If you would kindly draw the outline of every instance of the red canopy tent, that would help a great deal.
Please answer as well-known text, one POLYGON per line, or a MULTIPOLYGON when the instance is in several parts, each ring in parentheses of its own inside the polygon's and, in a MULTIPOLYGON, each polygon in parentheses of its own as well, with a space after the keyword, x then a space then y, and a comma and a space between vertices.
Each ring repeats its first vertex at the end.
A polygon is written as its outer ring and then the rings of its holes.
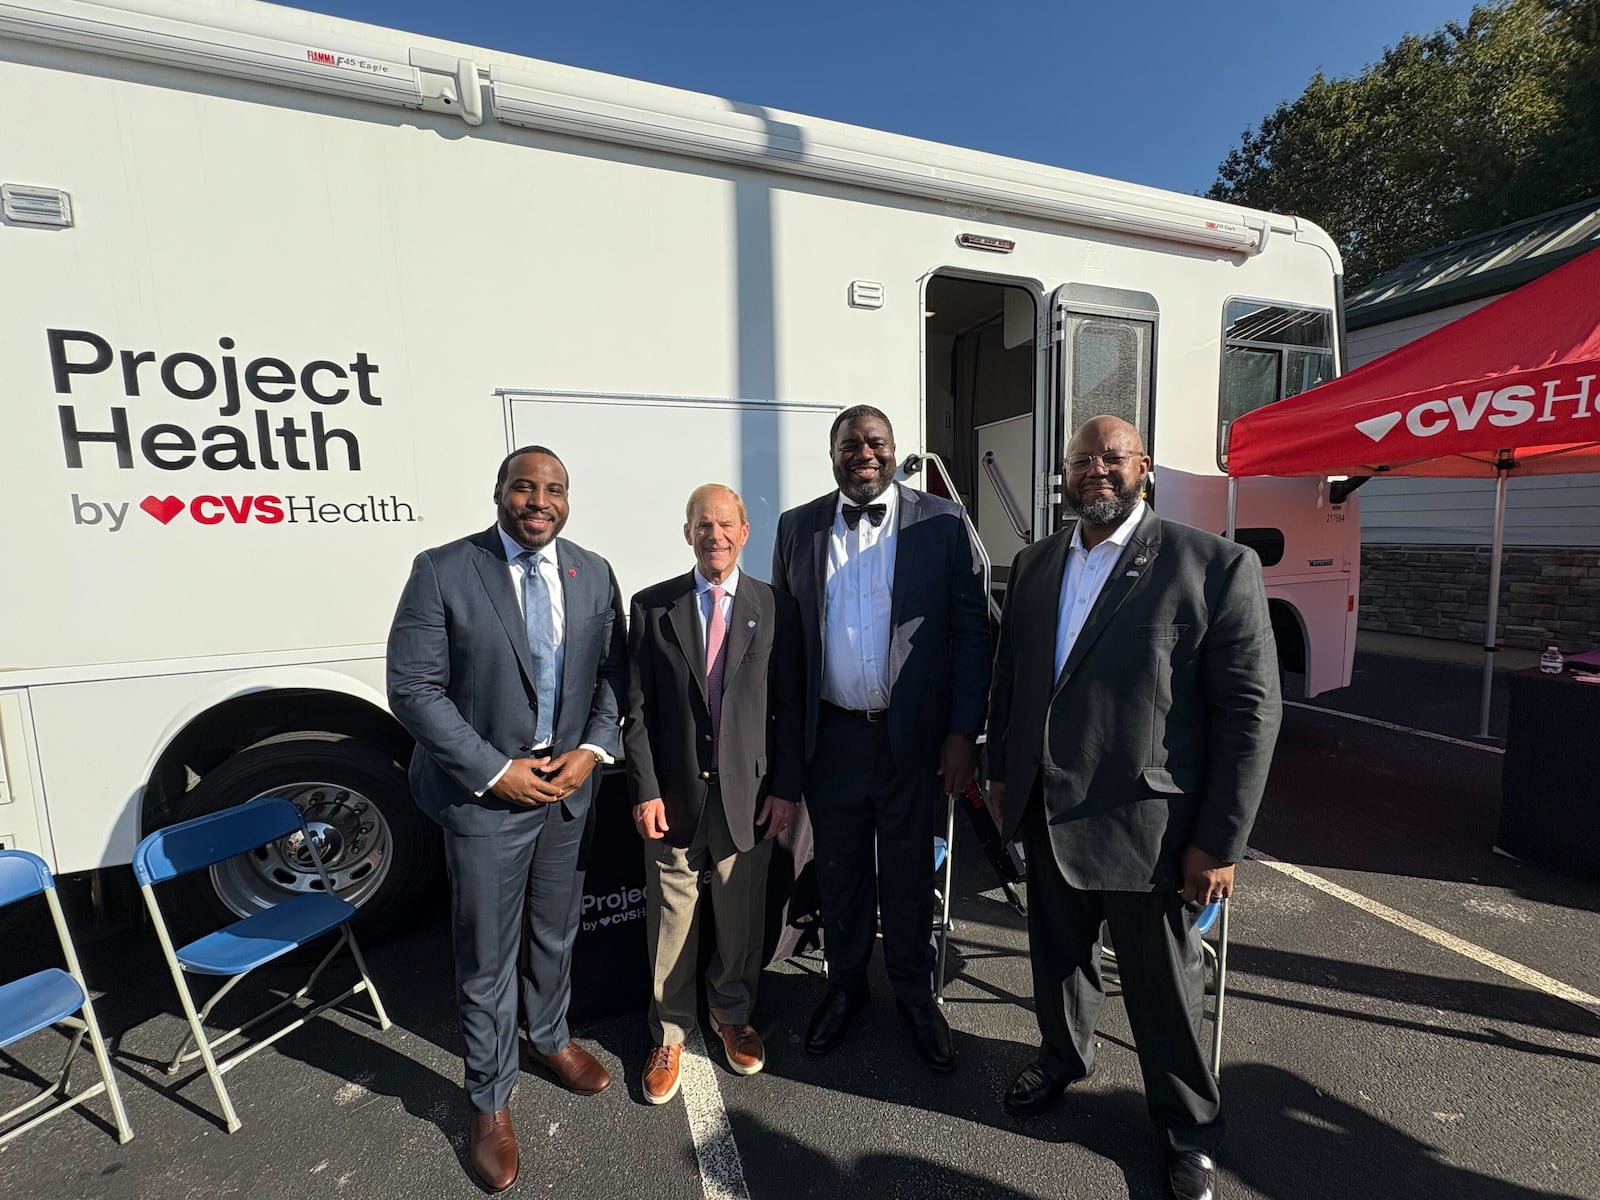
POLYGON ((1230 491, 1240 476, 1263 475, 1494 477, 1497 483, 1484 673, 1479 736, 1487 735, 1507 480, 1510 476, 1600 472, 1600 255, 1599 248, 1441 328, 1320 387, 1246 414, 1233 422, 1227 439, 1230 491))

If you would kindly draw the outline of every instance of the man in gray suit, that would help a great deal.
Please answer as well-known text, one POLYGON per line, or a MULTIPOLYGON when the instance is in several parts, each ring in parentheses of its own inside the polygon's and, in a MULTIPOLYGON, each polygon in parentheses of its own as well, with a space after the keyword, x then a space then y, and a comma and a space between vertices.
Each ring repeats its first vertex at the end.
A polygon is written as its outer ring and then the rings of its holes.
POLYGON ((886 967, 898 1006, 920 1055, 938 1072, 954 1069, 954 1049, 948 1025, 931 996, 933 844, 941 794, 963 791, 974 773, 976 737, 982 728, 990 670, 989 637, 981 571, 957 503, 894 483, 895 443, 889 419, 877 409, 862 404, 840 413, 829 436, 836 490, 782 514, 775 541, 772 580, 799 605, 806 657, 805 801, 814 831, 830 987, 808 1025, 807 1051, 826 1054, 841 1041, 865 997, 865 975, 880 916, 886 967))
POLYGON ((491 1192, 511 1186, 520 1160, 509 1113, 509 1097, 518 1076, 518 997, 532 1055, 574 1092, 595 1093, 610 1083, 605 1069, 570 1037, 566 1019, 570 988, 570 963, 582 892, 578 856, 599 763, 610 762, 618 747, 618 712, 627 668, 618 586, 606 560, 558 536, 569 513, 567 472, 552 450, 532 445, 513 452, 500 465, 494 491, 499 521, 485 532, 418 554, 398 606, 388 642, 388 692, 392 711, 416 740, 409 776, 418 806, 443 827, 454 922, 454 951, 467 1100, 473 1112, 470 1161, 475 1174, 491 1192))
POLYGON ((1265 785, 1281 716, 1277 663, 1259 560, 1251 549, 1154 515, 1141 498, 1151 465, 1137 429, 1116 417, 1097 417, 1074 433, 1065 460, 1064 501, 1079 521, 1020 552, 1010 572, 994 673, 989 740, 990 795, 1008 841, 1021 833, 1027 850, 1030 948, 1042 1053, 1013 1083, 1004 1104, 1014 1116, 1030 1116, 1054 1106, 1067 1086, 1094 1073, 1094 1029, 1104 997, 1100 971, 1102 921, 1109 927, 1152 1120, 1165 1139, 1169 1184, 1177 1200, 1207 1200, 1214 1195, 1214 1158, 1222 1132, 1220 1096, 1200 1041, 1204 964, 1193 917, 1204 904, 1228 897, 1265 785))
POLYGON ((701 874, 706 871, 716 936, 706 975, 709 1013, 732 1072, 753 1075, 764 1067, 765 1049, 751 1019, 762 962, 766 883, 772 840, 793 821, 801 788, 801 649, 794 600, 743 573, 737 562, 750 531, 742 499, 727 486, 708 483, 689 496, 684 534, 697 562, 694 570, 643 590, 632 601, 629 630, 629 685, 625 748, 635 824, 645 841, 648 929, 655 988, 649 1020, 654 1040, 641 1080, 645 1099, 652 1104, 666 1103, 677 1093, 683 1039, 696 1022, 701 874))

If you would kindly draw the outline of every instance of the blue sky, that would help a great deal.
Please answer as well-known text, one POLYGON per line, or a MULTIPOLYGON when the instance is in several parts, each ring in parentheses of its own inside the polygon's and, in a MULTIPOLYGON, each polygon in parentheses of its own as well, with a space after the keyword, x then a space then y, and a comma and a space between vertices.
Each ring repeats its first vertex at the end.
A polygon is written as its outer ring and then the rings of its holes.
POLYGON ((318 11, 774 107, 888 130, 1187 192, 1207 189, 1228 149, 1281 100, 1297 97, 1317 68, 1332 76, 1355 74, 1408 32, 1428 33, 1450 19, 1465 23, 1471 0, 1341 0, 1337 3, 1237 0, 1229 5, 1122 0, 1102 4, 931 0, 814 0, 793 4, 631 0, 443 4, 418 0, 299 0, 318 11))

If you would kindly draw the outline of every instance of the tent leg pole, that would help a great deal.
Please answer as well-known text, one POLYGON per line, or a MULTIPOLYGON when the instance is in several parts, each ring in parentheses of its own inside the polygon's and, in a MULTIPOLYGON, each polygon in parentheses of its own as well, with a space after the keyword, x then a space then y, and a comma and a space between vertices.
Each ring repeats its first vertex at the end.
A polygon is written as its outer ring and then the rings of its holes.
POLYGON ((1237 477, 1230 476, 1228 482, 1226 531, 1225 535, 1228 541, 1236 540, 1237 503, 1238 481, 1237 477))
POLYGON ((1494 658, 1497 646, 1498 602, 1500 585, 1508 470, 1502 469, 1497 472, 1495 508, 1487 617, 1485 637, 1485 656, 1481 689, 1478 738, 1489 737, 1490 714, 1493 682, 1494 658))

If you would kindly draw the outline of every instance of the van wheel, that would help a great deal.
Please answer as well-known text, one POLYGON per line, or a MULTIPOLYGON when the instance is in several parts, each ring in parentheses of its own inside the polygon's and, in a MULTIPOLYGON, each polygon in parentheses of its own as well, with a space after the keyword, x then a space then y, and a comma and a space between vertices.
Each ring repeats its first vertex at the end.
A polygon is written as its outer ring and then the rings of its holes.
MULTIPOLYGON (((291 734, 244 749, 204 776, 174 807, 173 821, 184 820, 263 797, 282 797, 299 808, 337 896, 356 906, 355 932, 368 939, 381 937, 407 916, 433 881, 441 860, 441 834, 412 803, 405 771, 384 752, 335 734, 291 734)), ((174 881, 186 891, 181 902, 162 909, 171 923, 196 937, 296 895, 325 890, 304 837, 296 833, 174 881)))

